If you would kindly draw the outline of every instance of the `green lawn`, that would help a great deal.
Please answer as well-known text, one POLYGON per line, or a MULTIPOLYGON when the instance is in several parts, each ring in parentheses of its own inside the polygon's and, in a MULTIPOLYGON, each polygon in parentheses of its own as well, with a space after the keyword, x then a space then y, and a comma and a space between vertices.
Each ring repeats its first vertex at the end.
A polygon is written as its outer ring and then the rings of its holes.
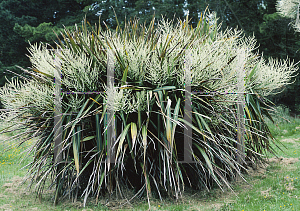
MULTIPOLYGON (((258 167, 258 169, 245 176, 249 184, 242 181, 237 182, 233 185, 236 195, 229 190, 222 191, 218 189, 210 191, 197 191, 188 190, 180 201, 176 202, 168 200, 161 201, 157 200, 151 200, 151 210, 223 210, 243 211, 270 210, 300 210, 300 174, 299 170, 300 164, 298 160, 300 149, 300 119, 289 118, 290 123, 276 119, 277 126, 270 124, 271 130, 276 136, 287 148, 284 152, 278 151, 278 155, 282 157, 282 160, 273 159, 269 166, 265 167, 258 167)), ((61 202, 54 208, 51 197, 51 190, 45 190, 46 194, 42 198, 38 198, 35 194, 26 189, 26 184, 19 187, 16 187, 26 173, 26 168, 20 169, 29 162, 30 158, 21 162, 18 161, 25 155, 19 153, 30 146, 30 142, 20 148, 15 148, 3 153, 3 149, 9 145, 1 142, 0 147, 1 152, 0 159, 0 210, 94 210, 109 210, 113 209, 124 210, 148 210, 148 205, 145 199, 133 200, 131 205, 127 204, 120 209, 119 205, 125 203, 127 200, 116 200, 108 202, 103 198, 97 206, 92 199, 84 209, 80 201, 74 202, 67 201, 61 202)), ((5 138, 2 135, 0 139, 5 138)))

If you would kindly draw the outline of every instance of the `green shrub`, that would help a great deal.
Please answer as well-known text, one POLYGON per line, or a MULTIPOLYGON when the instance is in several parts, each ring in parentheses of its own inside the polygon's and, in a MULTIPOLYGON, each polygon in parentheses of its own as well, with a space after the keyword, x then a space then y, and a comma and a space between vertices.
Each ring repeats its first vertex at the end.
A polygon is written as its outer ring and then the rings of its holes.
POLYGON ((213 24, 208 23, 203 15, 194 29, 190 26, 187 19, 176 24, 163 20, 154 27, 154 19, 148 27, 138 25, 137 19, 130 23, 123 29, 117 28, 115 32, 84 26, 71 32, 66 30, 54 49, 47 45, 32 45, 29 50, 33 69, 25 70, 29 75, 24 83, 16 79, 6 84, 0 91, 0 99, 10 112, 2 112, 2 118, 11 122, 13 128, 17 129, 21 126, 27 129, 21 142, 25 142, 30 137, 40 137, 31 150, 35 160, 30 164, 31 177, 36 178, 38 193, 42 192, 46 180, 49 179, 56 188, 55 201, 61 196, 85 196, 85 203, 88 196, 99 196, 108 192, 110 194, 120 191, 122 187, 133 187, 138 192, 147 194, 148 201, 152 194, 161 197, 168 196, 178 198, 182 195, 185 184, 197 188, 211 188, 213 184, 230 187, 230 180, 241 173, 244 164, 237 162, 236 101, 240 98, 235 94, 239 75, 238 69, 242 68, 245 74, 245 83, 241 94, 245 93, 245 151, 246 161, 254 161, 261 158, 261 154, 271 151, 269 137, 272 137, 262 115, 269 116, 266 96, 288 83, 297 68, 288 61, 279 61, 271 59, 267 62, 255 52, 255 37, 244 38, 241 31, 234 30, 220 31, 215 20, 213 24), (70 113, 73 115, 63 115, 62 153, 63 161, 59 163, 54 163, 54 125, 53 121, 55 108, 53 97, 55 87, 54 76, 59 58, 62 75, 62 90, 73 92, 104 91, 100 94, 84 95, 62 93, 62 103, 63 113, 70 113), (109 109, 114 111, 117 141, 113 148, 116 152, 116 164, 108 163, 109 147, 107 127, 109 109), (184 158, 184 125, 192 127, 193 137, 193 163, 177 163, 184 158), (191 85, 192 97, 192 123, 187 122, 184 118, 185 107, 186 85, 191 85), (115 82, 114 86, 107 86, 107 60, 109 51, 115 60, 114 78, 115 82), (191 62, 191 82, 185 80, 189 58, 191 62), (114 99, 107 97, 113 95, 114 99))

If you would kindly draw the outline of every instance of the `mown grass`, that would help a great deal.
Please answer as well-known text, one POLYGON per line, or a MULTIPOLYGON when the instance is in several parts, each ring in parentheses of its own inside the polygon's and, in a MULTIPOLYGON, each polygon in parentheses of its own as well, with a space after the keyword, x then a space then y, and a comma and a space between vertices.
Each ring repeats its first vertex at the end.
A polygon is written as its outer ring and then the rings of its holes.
MULTIPOLYGON (((233 211, 238 210, 242 211, 271 210, 300 210, 300 170, 300 162, 292 159, 299 158, 300 148, 300 119, 290 117, 286 109, 280 109, 280 115, 290 122, 275 116, 276 125, 267 120, 270 129, 277 139, 281 140, 286 147, 283 152, 277 149, 278 157, 283 157, 283 160, 270 163, 268 167, 258 167, 258 169, 245 177, 249 184, 239 181, 233 185, 236 196, 229 190, 223 192, 216 188, 210 191, 196 191, 188 190, 184 197, 180 201, 166 200, 162 201, 153 199, 151 202, 151 210, 214 210, 233 211)), ((148 210, 148 205, 146 199, 141 199, 133 201, 132 205, 127 205, 122 208, 119 207, 119 201, 108 202, 104 198, 97 206, 92 199, 84 209, 80 200, 73 202, 66 200, 54 207, 52 201, 50 191, 46 190, 46 194, 41 198, 36 197, 35 194, 25 189, 26 184, 17 188, 17 185, 25 175, 27 171, 26 168, 20 169, 30 162, 31 157, 20 162, 24 155, 20 153, 31 145, 32 140, 19 148, 14 148, 5 152, 2 150, 7 147, 7 143, 0 142, 0 210, 100 210, 109 210, 113 209, 124 210, 148 210)), ((8 135, 15 135, 13 133, 8 135)))
MULTIPOLYGON (((262 171, 255 176, 247 175, 246 179, 252 186, 240 184, 235 186, 235 190, 239 193, 234 202, 225 205, 219 210, 267 210, 300 210, 300 173, 299 169, 300 165, 299 161, 294 160, 299 158, 300 148, 300 119, 290 117, 287 109, 279 108, 279 115, 285 119, 274 117, 275 123, 273 125, 270 121, 266 121, 275 137, 283 143, 286 148, 282 148, 284 151, 276 150, 279 157, 283 158, 283 161, 273 162, 262 171)), ((273 157, 270 153, 268 156, 273 157)))

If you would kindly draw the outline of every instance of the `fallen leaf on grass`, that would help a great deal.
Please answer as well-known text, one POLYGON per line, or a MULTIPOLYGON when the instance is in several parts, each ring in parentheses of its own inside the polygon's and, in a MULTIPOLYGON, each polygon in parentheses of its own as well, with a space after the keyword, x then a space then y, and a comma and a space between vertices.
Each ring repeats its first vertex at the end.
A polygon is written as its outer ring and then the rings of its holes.
POLYGON ((271 158, 268 160, 269 162, 282 163, 287 165, 292 164, 293 164, 299 161, 299 159, 297 158, 288 158, 280 157, 278 158, 275 157, 271 158))
POLYGON ((2 187, 8 188, 13 186, 15 184, 11 183, 6 183, 2 185, 4 186, 2 187))
POLYGON ((265 196, 269 196, 271 194, 269 194, 272 189, 271 187, 266 190, 265 191, 261 191, 261 195, 265 196))

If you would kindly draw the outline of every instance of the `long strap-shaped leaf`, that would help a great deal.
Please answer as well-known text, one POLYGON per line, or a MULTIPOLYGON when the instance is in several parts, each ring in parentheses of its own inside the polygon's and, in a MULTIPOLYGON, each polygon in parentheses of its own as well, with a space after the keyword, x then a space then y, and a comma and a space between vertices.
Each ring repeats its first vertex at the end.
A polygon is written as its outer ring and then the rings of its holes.
POLYGON ((116 155, 116 159, 117 159, 122 147, 126 136, 129 128, 131 125, 131 123, 127 125, 124 129, 120 135, 118 139, 119 139, 119 143, 116 155))
POLYGON ((74 128, 73 133, 73 138, 72 136, 73 142, 72 140, 73 144, 73 152, 75 165, 77 173, 77 175, 79 174, 80 170, 79 159, 80 143, 80 131, 81 127, 79 126, 77 126, 77 129, 76 133, 74 128))
POLYGON ((133 121, 131 124, 131 132, 132 142, 132 146, 131 151, 132 151, 135 145, 136 140, 137 136, 137 127, 135 123, 133 121))
POLYGON ((146 161, 146 155, 147 141, 147 129, 146 125, 143 125, 142 130, 142 139, 144 151, 144 165, 146 161))
POLYGON ((218 184, 221 184, 217 177, 215 176, 213 167, 211 161, 204 150, 198 145, 195 145, 198 149, 205 160, 205 161, 210 172, 210 173, 218 184))
POLYGON ((101 130, 100 118, 100 114, 96 114, 95 116, 96 126, 96 140, 97 148, 97 152, 101 152, 103 149, 102 137, 101 130))
POLYGON ((173 149, 173 145, 175 136, 176 127, 178 124, 176 123, 178 120, 179 109, 180 109, 181 98, 180 97, 177 101, 177 103, 175 107, 173 116, 174 120, 172 130, 172 137, 171 144, 172 142, 171 149, 173 149))

